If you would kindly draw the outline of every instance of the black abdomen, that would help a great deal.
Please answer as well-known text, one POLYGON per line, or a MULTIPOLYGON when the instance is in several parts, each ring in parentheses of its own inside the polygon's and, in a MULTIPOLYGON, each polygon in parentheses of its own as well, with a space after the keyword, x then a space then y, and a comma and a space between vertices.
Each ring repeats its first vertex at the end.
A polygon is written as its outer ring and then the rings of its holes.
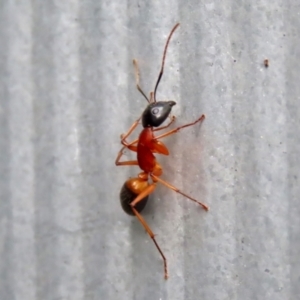
MULTIPOLYGON (((121 205, 123 209, 127 214, 135 216, 134 215, 134 213, 130 205, 130 204, 138 195, 132 191, 127 187, 126 182, 125 182, 121 189, 120 194, 120 199, 121 205)), ((145 198, 135 205, 135 209, 139 212, 141 212, 144 208, 146 205, 148 200, 148 196, 145 197, 145 198)))

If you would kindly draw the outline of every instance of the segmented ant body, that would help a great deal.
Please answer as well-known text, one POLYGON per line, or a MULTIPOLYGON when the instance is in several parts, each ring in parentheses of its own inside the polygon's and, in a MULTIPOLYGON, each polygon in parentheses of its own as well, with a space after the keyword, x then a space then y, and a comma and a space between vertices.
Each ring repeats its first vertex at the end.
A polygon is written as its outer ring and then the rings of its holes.
POLYGON ((143 209, 148 201, 148 197, 155 189, 158 182, 193 201, 201 205, 206 210, 208 210, 208 206, 187 195, 174 186, 160 178, 163 171, 161 165, 158 163, 154 154, 158 154, 169 155, 168 148, 159 140, 177 132, 183 128, 191 126, 204 120, 205 116, 203 115, 194 122, 181 126, 159 135, 155 137, 154 132, 165 129, 171 125, 176 118, 171 116, 171 121, 165 126, 159 127, 169 116, 173 106, 177 103, 173 101, 156 101, 156 91, 163 74, 165 60, 167 48, 173 33, 180 24, 176 24, 169 35, 164 50, 161 68, 155 87, 154 92, 150 92, 150 100, 142 90, 139 84, 139 71, 137 61, 133 61, 135 69, 137 88, 149 103, 140 118, 134 122, 126 134, 121 135, 121 142, 123 147, 119 152, 115 162, 117 166, 139 166, 142 171, 137 177, 128 179, 124 184, 120 193, 120 199, 122 207, 126 213, 136 216, 154 242, 164 261, 164 269, 165 279, 168 279, 167 261, 162 251, 156 241, 152 231, 140 213, 143 209), (138 125, 141 121, 143 128, 138 138, 132 142, 128 143, 126 139, 134 130, 138 125), (120 161, 125 149, 137 152, 137 160, 125 161, 120 161))

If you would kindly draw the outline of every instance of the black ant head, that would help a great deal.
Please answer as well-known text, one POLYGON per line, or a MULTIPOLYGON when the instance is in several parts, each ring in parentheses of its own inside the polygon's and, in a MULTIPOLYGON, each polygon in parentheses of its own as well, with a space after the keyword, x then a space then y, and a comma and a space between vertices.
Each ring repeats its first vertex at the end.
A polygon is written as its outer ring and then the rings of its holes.
POLYGON ((160 101, 149 104, 143 113, 142 118, 142 124, 144 128, 149 127, 157 127, 161 125, 167 118, 171 112, 172 108, 176 103, 177 102, 171 101, 160 101))

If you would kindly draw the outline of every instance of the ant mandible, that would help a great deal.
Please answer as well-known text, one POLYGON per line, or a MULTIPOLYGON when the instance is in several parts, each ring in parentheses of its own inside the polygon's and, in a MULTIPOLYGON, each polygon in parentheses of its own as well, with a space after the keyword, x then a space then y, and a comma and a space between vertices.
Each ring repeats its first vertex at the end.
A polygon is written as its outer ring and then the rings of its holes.
POLYGON ((165 126, 159 127, 169 116, 173 106, 177 103, 173 101, 156 101, 156 91, 163 74, 167 49, 172 35, 179 25, 179 23, 173 27, 170 33, 165 46, 163 54, 161 69, 153 92, 150 93, 150 100, 142 90, 139 84, 139 68, 136 60, 133 60, 135 70, 136 84, 137 89, 149 103, 140 118, 135 121, 126 134, 121 134, 121 143, 123 147, 119 152, 115 162, 116 166, 139 166, 142 171, 137 177, 128 179, 121 188, 120 199, 123 210, 130 215, 136 216, 147 232, 152 239, 162 258, 164 263, 164 275, 166 280, 168 278, 167 261, 155 238, 154 234, 140 213, 146 205, 149 195, 155 190, 157 181, 158 182, 202 206, 207 212, 208 206, 187 195, 174 186, 160 178, 162 174, 162 167, 156 160, 154 153, 169 155, 168 148, 159 140, 177 132, 183 128, 191 126, 204 120, 205 116, 203 115, 194 122, 176 128, 157 136, 153 132, 168 128, 176 118, 171 116, 171 121, 165 126), (125 140, 133 132, 140 122, 141 119, 143 129, 139 136, 139 138, 129 143, 125 140), (125 149, 137 152, 137 160, 124 161, 120 161, 125 149), (152 183, 148 182, 151 178, 152 183))

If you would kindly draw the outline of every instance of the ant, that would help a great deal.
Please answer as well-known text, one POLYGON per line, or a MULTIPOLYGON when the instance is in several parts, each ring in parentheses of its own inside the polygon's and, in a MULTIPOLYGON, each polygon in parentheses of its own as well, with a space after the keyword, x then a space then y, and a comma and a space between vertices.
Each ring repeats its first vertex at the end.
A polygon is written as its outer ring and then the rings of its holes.
POLYGON ((264 63, 265 68, 268 68, 269 66, 269 61, 270 60, 266 59, 265 58, 264 63))
POLYGON ((155 238, 154 234, 140 213, 144 208, 148 200, 148 196, 154 191, 158 182, 202 206, 208 212, 208 206, 187 195, 174 186, 160 178, 163 172, 161 165, 156 160, 154 153, 168 155, 169 153, 168 148, 159 140, 178 132, 181 129, 191 126, 203 121, 206 116, 203 115, 194 122, 181 126, 159 135, 155 137, 154 132, 167 128, 174 122, 175 117, 170 117, 171 121, 165 126, 159 127, 169 116, 173 106, 177 103, 173 101, 156 101, 156 93, 158 86, 163 74, 167 49, 172 35, 179 25, 179 23, 174 26, 169 35, 164 49, 161 68, 154 90, 154 92, 150 92, 150 100, 142 90, 139 84, 139 70, 137 61, 133 60, 135 70, 136 86, 138 90, 149 103, 142 114, 132 125, 126 133, 121 135, 121 143, 123 147, 119 152, 115 162, 116 166, 138 166, 142 171, 137 177, 128 179, 121 188, 120 197, 121 206, 126 213, 130 215, 136 216, 151 238, 163 259, 164 265, 164 278, 168 279, 167 261, 155 238), (141 121, 143 128, 139 136, 139 138, 129 143, 125 140, 131 134, 141 121), (125 148, 137 153, 137 160, 124 161, 120 161, 125 148))

